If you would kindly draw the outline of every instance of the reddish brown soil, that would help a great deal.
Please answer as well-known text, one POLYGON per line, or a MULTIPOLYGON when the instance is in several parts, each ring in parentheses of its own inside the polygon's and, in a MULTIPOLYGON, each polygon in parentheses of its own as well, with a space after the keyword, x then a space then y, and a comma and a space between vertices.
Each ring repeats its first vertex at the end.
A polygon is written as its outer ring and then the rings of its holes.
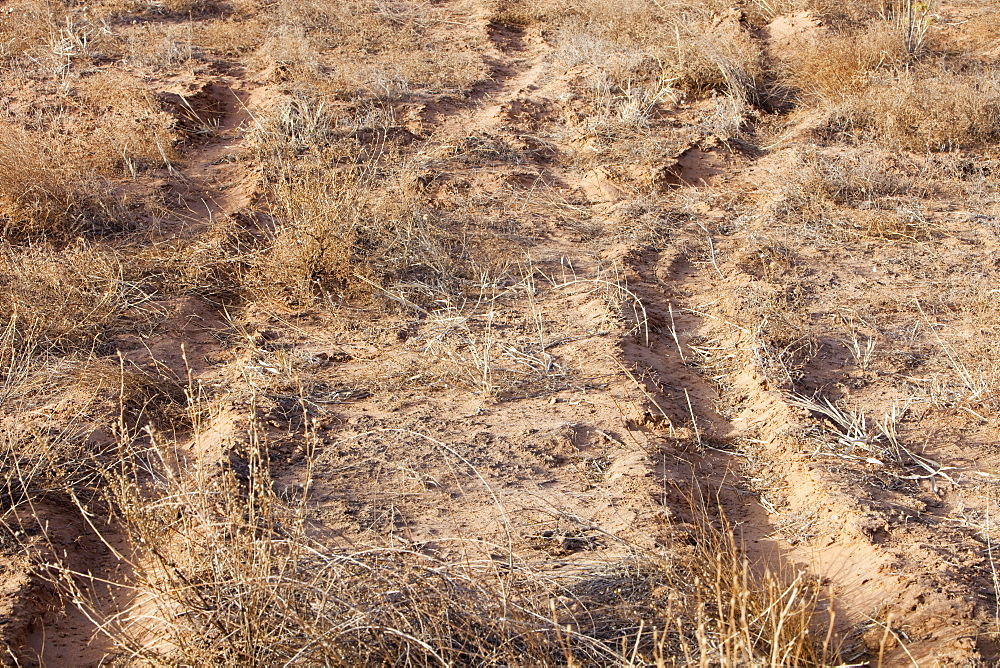
MULTIPOLYGON (((748 151, 732 138, 699 134, 699 121, 715 102, 679 100, 655 129, 677 148, 650 164, 575 162, 545 156, 579 155, 589 139, 569 136, 559 118, 570 109, 574 81, 588 74, 560 67, 549 41, 533 29, 494 24, 479 0, 442 2, 447 20, 476 33, 478 56, 492 73, 467 99, 427 95, 395 110, 418 153, 444 157, 458 140, 504 141, 529 159, 519 163, 439 158, 424 190, 428 206, 443 206, 460 190, 498 198, 530 239, 516 280, 490 287, 485 300, 443 305, 439 311, 390 315, 360 305, 338 311, 259 305, 242 314, 239 335, 216 305, 193 295, 153 303, 165 315, 150 338, 117 341, 127 360, 247 391, 289 360, 327 390, 314 403, 322 443, 314 463, 313 520, 336 539, 359 545, 384 541, 459 560, 470 543, 500 541, 531 555, 541 569, 568 571, 614 561, 633 548, 665 545, 687 516, 685 493, 694 487, 718 498, 753 560, 802 567, 828 585, 845 662, 875 660, 883 642, 885 665, 984 665, 995 660, 996 577, 991 564, 1000 459, 996 398, 971 396, 954 377, 961 364, 972 366, 977 336, 996 342, 996 289, 982 299, 980 313, 947 306, 970 266, 982 273, 978 285, 997 285, 997 227, 984 224, 983 201, 968 207, 945 196, 923 202, 935 235, 916 241, 864 236, 837 242, 777 229, 763 212, 781 197, 780 176, 811 143, 807 118, 767 151, 748 151), (821 414, 795 405, 790 391, 864 409, 871 423, 896 408, 899 441, 918 457, 885 462, 874 450, 835 448, 836 430, 821 414), (669 201, 674 222, 660 239, 643 238, 643 219, 655 201, 669 201), (507 349, 503 364, 485 371, 463 340, 507 349), (846 343, 852 324, 875 345, 864 365, 846 343), (792 385, 775 372, 774 354, 789 364, 800 354, 792 385)), ((223 74, 195 72, 149 84, 191 133, 172 172, 158 175, 167 185, 164 234, 194 237, 214 222, 258 205, 255 176, 239 161, 227 161, 259 111, 284 94, 266 73, 234 60, 223 74), (199 122, 212 126, 210 136, 198 136, 199 122)), ((1 564, 3 634, 22 661, 47 665, 97 665, 111 660, 114 648, 69 602, 60 606, 20 559, 1 564)), ((82 567, 114 573, 114 555, 67 509, 51 508, 48 540, 82 567)), ((293 491, 303 480, 303 452, 295 438, 296 401, 266 392, 279 481, 293 491)), ((245 434, 236 408, 221 415, 190 452, 205 461, 221 460, 245 434)), ((816 29, 806 16, 776 19, 767 36, 777 54, 816 29)))

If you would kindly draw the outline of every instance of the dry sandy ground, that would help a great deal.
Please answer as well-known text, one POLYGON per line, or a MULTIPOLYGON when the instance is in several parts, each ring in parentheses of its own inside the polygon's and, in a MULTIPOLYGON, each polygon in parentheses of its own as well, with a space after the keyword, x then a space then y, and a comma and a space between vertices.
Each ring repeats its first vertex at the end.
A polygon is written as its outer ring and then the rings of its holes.
MULTIPOLYGON (((194 295, 158 300, 160 320, 147 339, 122 337, 114 344, 131 362, 162 365, 228 391, 231 400, 181 458, 232 462, 248 437, 241 397, 257 387, 257 411, 269 426, 275 477, 293 493, 304 481, 303 419, 313 420, 320 441, 312 462, 311 514, 317 530, 349 545, 390 544, 458 560, 489 543, 509 544, 546 572, 571 573, 613 563, 632 549, 667 546, 689 518, 685 494, 695 487, 717 497, 753 561, 802 568, 822 581, 832 599, 845 662, 874 660, 882 643, 886 665, 968 665, 996 661, 996 576, 992 566, 1000 462, 997 402, 986 379, 996 363, 998 219, 992 184, 967 203, 950 191, 924 194, 921 216, 930 233, 825 236, 770 217, 786 196, 783 181, 816 150, 834 155, 849 148, 817 144, 807 116, 787 125, 762 148, 707 126, 719 102, 679 97, 651 125, 659 147, 640 163, 588 149, 594 138, 569 131, 576 87, 594 73, 565 65, 540 27, 495 24, 481 0, 452 0, 437 4, 437 32, 460 35, 487 75, 466 94, 420 93, 396 107, 387 140, 425 168, 414 185, 428 210, 450 211, 471 198, 500 207, 493 224, 524 250, 503 276, 483 275, 479 293, 390 313, 362 302, 298 308, 259 303, 240 314, 238 328, 210 300, 194 295), (310 380, 307 415, 291 389, 271 382, 287 369, 310 380)), ((178 110, 188 104, 218 120, 214 136, 187 141, 172 171, 155 174, 171 212, 161 222, 163 235, 194 239, 213 223, 263 206, 249 162, 225 159, 239 148, 255 119, 286 96, 279 71, 235 58, 214 57, 168 80, 149 77, 144 84, 178 110)), ((3 564, 3 636, 25 664, 98 665, 114 650, 84 616, 52 599, 24 559, 3 564)), ((112 576, 117 560, 70 508, 42 507, 54 545, 80 567, 112 576)), ((780 46, 811 27, 801 17, 780 17, 758 38, 780 46)), ((880 170, 918 173, 933 155, 912 155, 910 165, 868 155, 880 170)), ((996 168, 992 156, 979 153, 966 159, 996 168)))

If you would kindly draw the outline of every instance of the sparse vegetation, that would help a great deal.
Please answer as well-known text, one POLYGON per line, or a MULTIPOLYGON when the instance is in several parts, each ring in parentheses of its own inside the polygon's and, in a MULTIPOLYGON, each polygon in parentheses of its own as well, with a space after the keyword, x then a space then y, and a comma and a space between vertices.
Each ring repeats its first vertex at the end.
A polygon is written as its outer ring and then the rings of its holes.
MULTIPOLYGON (((308 478, 290 496, 277 494, 262 425, 251 424, 238 464, 216 469, 176 461, 177 447, 153 431, 141 450, 118 449, 118 457, 94 458, 104 475, 102 498, 127 539, 119 557, 134 569, 129 579, 95 591, 90 575, 56 565, 49 574, 94 620, 106 617, 109 606, 127 598, 135 602, 109 619, 103 629, 130 658, 170 663, 224 660, 236 663, 270 664, 279 662, 392 663, 401 655, 418 665, 459 662, 480 665, 521 661, 647 663, 671 664, 679 661, 820 665, 834 649, 813 640, 813 613, 821 592, 805 576, 757 570, 740 557, 734 529, 702 498, 691 498, 692 546, 670 559, 635 547, 620 561, 598 564, 568 578, 503 547, 504 535, 514 530, 500 505, 501 531, 486 542, 465 547, 465 559, 457 563, 409 545, 347 546, 314 529, 309 497, 314 481, 308 478)), ((188 395, 196 448, 207 433, 219 407, 211 399, 188 395)), ((453 460, 455 480, 438 484, 457 484, 467 474, 501 503, 480 472, 447 445, 436 442, 441 457, 453 460)), ((316 468, 316 433, 305 422, 306 470, 316 468)), ((409 436, 401 429, 378 434, 390 440, 409 436)), ((462 542, 458 535, 439 540, 462 542)))
POLYGON ((973 666, 997 661, 995 543, 997 391, 998 159, 1000 88, 996 9, 982 3, 849 0, 658 1, 368 0, 261 3, 257 0, 101 0, 88 4, 16 0, 0 8, 0 561, 3 662, 139 665, 880 665, 937 660, 973 666))

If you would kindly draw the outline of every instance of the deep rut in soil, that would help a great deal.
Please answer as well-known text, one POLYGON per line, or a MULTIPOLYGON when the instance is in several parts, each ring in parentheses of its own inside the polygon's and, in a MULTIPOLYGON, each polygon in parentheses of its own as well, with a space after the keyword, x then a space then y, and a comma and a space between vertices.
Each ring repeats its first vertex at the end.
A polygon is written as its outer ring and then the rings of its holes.
MULTIPOLYGON (((657 333, 649 348, 628 342, 623 348, 626 358, 639 369, 649 370, 650 390, 660 406, 674 406, 668 420, 686 425, 685 438, 697 441, 707 475, 697 476, 700 493, 714 495, 725 514, 739 526, 748 554, 773 568, 803 568, 829 587, 829 596, 836 609, 837 632, 845 641, 844 653, 850 655, 865 633, 893 633, 875 624, 869 612, 884 606, 907 610, 906 625, 915 633, 934 628, 923 644, 913 643, 885 654, 887 663, 932 655, 944 647, 957 654, 976 652, 976 584, 961 584, 950 576, 938 579, 925 573, 924 565, 941 559, 936 545, 964 542, 952 529, 924 522, 923 537, 907 544, 905 557, 897 548, 882 546, 892 520, 885 516, 885 501, 847 494, 842 482, 800 456, 793 436, 803 430, 802 422, 778 391, 768 389, 762 373, 749 360, 738 374, 729 374, 724 384, 709 382, 693 360, 699 345, 726 349, 727 354, 752 357, 752 334, 729 323, 725 328, 739 340, 718 346, 719 328, 707 327, 695 313, 698 303, 720 295, 717 279, 710 269, 700 271, 681 255, 650 253, 631 256, 635 276, 628 284, 646 302, 651 328, 657 333), (734 449, 745 451, 749 442, 757 460, 743 461, 745 454, 721 452, 734 449), (716 406, 729 402, 729 420, 718 414, 716 406), (680 349, 688 349, 689 360, 682 360, 680 349), (677 408, 691 407, 687 417, 677 408), (730 394, 723 403, 722 391, 730 394)), ((963 561, 975 561, 974 549, 966 546, 963 561)))
MULTIPOLYGON (((84 599, 75 604, 69 592, 55 597, 48 586, 39 584, 33 588, 31 622, 21 655, 46 666, 103 666, 122 649, 99 626, 111 620, 129 619, 143 611, 133 606, 135 596, 129 586, 131 563, 129 546, 114 526, 95 527, 96 518, 84 521, 75 509, 39 508, 36 515, 47 519, 41 560, 49 563, 64 545, 74 547, 56 560, 68 571, 48 575, 62 579, 74 572, 84 599)), ((183 77, 178 81, 167 81, 159 99, 177 115, 187 144, 180 159, 170 167, 166 176, 168 213, 157 227, 158 241, 174 237, 189 238, 210 228, 213 223, 249 206, 257 183, 233 157, 251 118, 246 107, 254 92, 240 89, 240 79, 207 75, 203 78, 183 77)), ((160 305, 169 323, 156 339, 121 357, 124 363, 152 369, 166 370, 178 379, 190 373, 201 374, 222 347, 215 333, 227 326, 213 307, 196 297, 168 300, 160 305)), ((107 434, 101 433, 94 442, 106 447, 107 434)))

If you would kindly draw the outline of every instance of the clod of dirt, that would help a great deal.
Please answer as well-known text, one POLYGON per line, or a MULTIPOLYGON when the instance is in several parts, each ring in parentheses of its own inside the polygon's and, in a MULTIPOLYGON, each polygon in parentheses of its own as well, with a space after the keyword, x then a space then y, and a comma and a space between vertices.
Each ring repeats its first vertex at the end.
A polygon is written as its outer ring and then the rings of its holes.
POLYGON ((232 106, 238 102, 233 93, 223 82, 189 82, 175 84, 172 88, 158 92, 156 96, 164 110, 172 114, 177 120, 177 127, 190 139, 202 139, 211 137, 218 133, 223 120, 232 110, 232 106))
POLYGON ((791 14, 781 15, 772 20, 762 31, 767 47, 768 55, 778 60, 784 60, 799 54, 803 50, 814 46, 823 30, 823 23, 808 11, 791 14))

